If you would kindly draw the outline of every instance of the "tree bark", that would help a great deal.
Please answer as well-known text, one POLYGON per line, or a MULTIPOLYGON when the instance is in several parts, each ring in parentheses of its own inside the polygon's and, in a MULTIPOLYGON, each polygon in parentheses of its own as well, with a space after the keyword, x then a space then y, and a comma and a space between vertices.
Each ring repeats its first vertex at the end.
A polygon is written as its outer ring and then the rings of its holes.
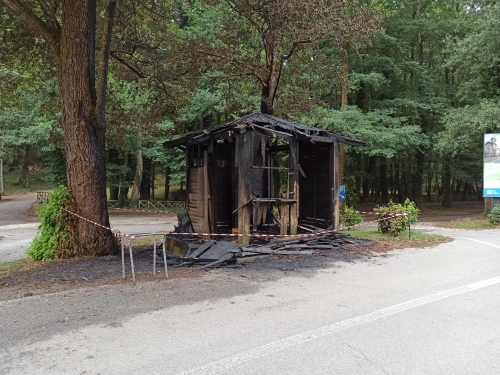
POLYGON ((168 201, 169 199, 170 181, 170 174, 171 172, 170 167, 166 167, 165 172, 165 186, 164 197, 165 201, 168 201))
MULTIPOLYGON (((2 200, 3 193, 4 189, 3 180, 3 160, 0 156, 0 200, 2 200)), ((3 147, 3 139, 0 138, 0 152, 2 151, 3 147)))
MULTIPOLYGON (((106 193, 106 182, 105 131, 104 113, 106 90, 107 64, 111 39, 111 33, 117 0, 110 0, 105 15, 105 27, 100 64, 100 92, 97 98, 95 79, 95 68, 96 0, 61 0, 61 7, 45 8, 43 20, 33 9, 33 4, 20 0, 2 0, 24 23, 28 27, 44 39, 53 51, 57 61, 59 87, 65 148, 67 181, 74 200, 72 210, 82 216, 105 227, 109 227, 106 193)), ((88 256, 110 254, 116 247, 113 232, 83 220, 75 218, 67 236, 66 249, 58 256, 88 256)), ((38 3, 43 8, 43 2, 38 3)))
POLYGON ((451 170, 449 162, 450 161, 445 159, 443 165, 444 171, 443 176, 443 180, 444 196, 442 204, 445 208, 452 208, 453 204, 452 203, 452 191, 451 174, 451 170))
POLYGON ((387 203, 388 201, 388 194, 387 173, 387 159, 381 155, 380 160, 380 181, 381 199, 382 203, 387 203))
POLYGON ((151 198, 151 193, 150 195, 151 187, 151 163, 152 163, 151 159, 143 157, 142 171, 142 175, 140 183, 140 200, 150 200, 151 198))
MULTIPOLYGON (((119 186, 118 205, 121 208, 125 206, 125 203, 127 199, 129 187, 128 176, 128 174, 125 170, 120 176, 119 186)), ((125 151, 123 157, 122 165, 125 167, 128 167, 128 152, 125 151)))
POLYGON ((412 171, 412 184, 413 200, 417 207, 421 207, 423 203, 422 188, 424 181, 424 177, 423 173, 425 164, 425 156, 424 151, 419 149, 416 153, 415 167, 412 171))
MULTIPOLYGON (((348 81, 349 61, 349 57, 348 55, 349 47, 345 44, 342 49, 342 73, 341 96, 341 110, 347 109, 348 99, 348 81)), ((340 143, 340 147, 339 162, 340 163, 339 168, 340 184, 342 184, 344 180, 346 157, 345 145, 342 143, 340 143)))
MULTIPOLYGON (((95 47, 96 5, 95 0, 62 0, 62 24, 60 46, 59 77, 59 85, 62 113, 62 124, 64 135, 68 185, 74 199, 76 213, 87 219, 98 223, 106 227, 110 227, 107 207, 106 188, 105 125, 96 110, 95 69, 95 47)), ((68 234, 68 248, 63 256, 76 256, 103 255, 113 253, 115 246, 115 241, 111 231, 82 220, 74 220, 75 225, 68 234)))
POLYGON ((21 167, 21 171, 20 175, 19 184, 26 188, 29 188, 29 166, 30 154, 31 146, 28 144, 24 144, 23 147, 23 152, 24 150, 23 157, 21 167))
POLYGON ((137 152, 136 164, 136 168, 133 186, 132 189, 132 193, 130 203, 130 205, 134 207, 138 205, 138 201, 140 196, 140 188, 143 172, 143 161, 142 150, 140 147, 137 152))

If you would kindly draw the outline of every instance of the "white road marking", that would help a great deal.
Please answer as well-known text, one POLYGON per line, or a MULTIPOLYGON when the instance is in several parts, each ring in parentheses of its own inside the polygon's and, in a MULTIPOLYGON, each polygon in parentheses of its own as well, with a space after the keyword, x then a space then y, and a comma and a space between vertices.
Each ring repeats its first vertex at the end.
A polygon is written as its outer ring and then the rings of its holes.
POLYGON ((201 375, 214 374, 262 357, 266 356, 278 351, 303 344, 312 340, 327 336, 337 332, 370 322, 411 309, 447 298, 490 286, 495 285, 500 283, 500 277, 497 277, 474 283, 461 287, 433 294, 378 310, 371 313, 342 321, 326 326, 285 338, 214 362, 181 373, 178 375, 201 375))
POLYGON ((475 242, 476 242, 500 249, 500 246, 491 244, 490 243, 478 240, 464 237, 453 237, 459 239, 464 239, 469 240, 475 242))
POLYGON ((16 224, 7 225, 3 226, 0 226, 0 230, 5 229, 12 229, 31 228, 39 228, 37 227, 41 224, 40 223, 34 222, 35 223, 16 224))

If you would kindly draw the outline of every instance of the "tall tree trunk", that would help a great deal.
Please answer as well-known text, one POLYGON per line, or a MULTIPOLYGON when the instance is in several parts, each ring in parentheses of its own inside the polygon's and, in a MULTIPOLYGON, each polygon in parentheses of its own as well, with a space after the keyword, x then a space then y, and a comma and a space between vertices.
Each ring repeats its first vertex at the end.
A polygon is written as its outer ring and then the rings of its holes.
POLYGON ((150 178, 151 182, 150 184, 151 186, 151 200, 155 200, 155 179, 156 171, 155 167, 156 165, 154 161, 152 161, 151 166, 150 178))
MULTIPOLYGON (((348 99, 348 82, 349 60, 348 52, 349 48, 346 44, 342 50, 342 79, 341 90, 342 94, 341 99, 341 110, 347 109, 348 99)), ((340 183, 342 184, 344 180, 346 157, 345 145, 342 143, 340 143, 339 160, 339 173, 340 183)))
POLYGON ((262 87, 261 106, 261 113, 271 115, 273 115, 274 110, 273 109, 273 104, 271 101, 270 94, 270 90, 268 86, 264 86, 262 87))
POLYGON ((422 188, 424 181, 424 177, 423 175, 425 163, 425 155, 423 150, 418 149, 416 155, 415 166, 412 171, 412 198, 417 207, 421 207, 423 203, 422 188))
POLYGON ((427 202, 431 202, 432 188, 432 176, 433 176, 432 172, 429 171, 427 175, 427 179, 426 194, 427 195, 426 200, 427 202))
POLYGON ((140 200, 150 200, 151 198, 151 193, 150 195, 151 187, 151 159, 146 157, 145 159, 143 156, 142 175, 140 183, 140 200))
POLYGON ((388 194, 387 173, 387 160, 384 156, 380 157, 380 181, 381 197, 381 201, 384 203, 388 202, 388 194))
POLYGON ((23 187, 28 188, 29 188, 29 166, 30 156, 31 146, 28 144, 24 144, 23 147, 23 157, 21 166, 21 170, 19 182, 23 187))
MULTIPOLYGON (((96 4, 95 0, 62 0, 62 22, 60 46, 59 87, 62 112, 62 124, 64 135, 68 186, 72 193, 75 205, 73 210, 80 215, 106 227, 110 227, 107 206, 106 185, 105 123, 97 105, 95 82, 95 50, 96 4)), ((112 232, 83 220, 75 220, 74 227, 68 234, 69 247, 62 256, 97 255, 111 254, 115 248, 115 241, 112 232)))
POLYGON ((271 115, 274 113, 274 103, 279 83, 283 61, 279 55, 279 51, 276 43, 278 42, 273 35, 269 35, 268 39, 269 43, 265 45, 265 50, 266 58, 265 69, 267 72, 267 79, 262 83, 261 98, 261 113, 271 115))
POLYGON ((453 196, 452 192, 451 169, 450 164, 448 158, 445 158, 443 165, 444 172, 443 173, 443 181, 444 195, 442 205, 446 208, 452 208, 453 204, 452 203, 452 196, 453 196))
MULTIPOLYGON (((61 15, 54 13, 52 19, 47 21, 40 19, 30 6, 16 0, 2 0, 19 17, 22 22, 46 41, 56 57, 64 139, 67 181, 74 200, 72 210, 80 215, 105 227, 109 227, 106 193, 105 121, 104 116, 108 61, 115 8, 118 0, 110 0, 103 18, 105 23, 101 48, 99 95, 97 95, 95 82, 96 20, 96 0, 63 0, 56 3, 61 3, 61 15), (62 24, 57 23, 60 17, 62 24)), ((74 218, 66 240, 66 247, 57 255, 62 257, 109 254, 116 248, 113 232, 83 220, 74 218)))
MULTIPOLYGON (((118 205, 120 208, 124 207, 127 200, 128 193, 129 187, 128 172, 124 171, 120 176, 119 186, 118 205)), ((127 151, 125 151, 123 157, 122 165, 125 167, 128 167, 128 159, 129 155, 127 151)))
POLYGON ((130 203, 131 206, 135 207, 138 205, 138 201, 140 196, 140 188, 143 172, 143 161, 142 150, 140 147, 137 152, 136 164, 136 168, 133 186, 132 189, 132 193, 130 203))
POLYGON ((1 156, 1 154, 3 147, 3 139, 0 138, 0 200, 2 200, 3 192, 4 192, 3 175, 3 160, 1 156))
POLYGON ((165 201, 168 201, 169 199, 170 181, 170 174, 171 172, 170 167, 166 167, 165 172, 165 188, 164 197, 165 201))
MULTIPOLYGON (((119 194, 119 186, 121 172, 117 174, 119 175, 112 174, 110 179, 110 174, 108 170, 107 180, 109 191, 109 201, 117 201, 119 194)), ((107 156, 108 164, 111 163, 119 165, 121 161, 119 150, 113 148, 108 150, 107 156)))
POLYGON ((394 181, 395 191, 397 191, 397 201, 400 202, 401 202, 401 188, 400 175, 400 171, 399 158, 396 158, 395 162, 394 160, 394 181))

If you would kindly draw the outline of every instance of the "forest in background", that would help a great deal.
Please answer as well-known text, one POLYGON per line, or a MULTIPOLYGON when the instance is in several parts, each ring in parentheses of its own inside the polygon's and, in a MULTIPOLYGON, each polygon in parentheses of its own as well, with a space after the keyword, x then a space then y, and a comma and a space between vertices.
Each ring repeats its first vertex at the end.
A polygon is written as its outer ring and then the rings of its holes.
MULTIPOLYGON (((500 5, 490 1, 466 2, 462 1, 334 2, 323 1, 205 0, 150 1, 118 0, 109 57, 106 112, 106 176, 111 198, 124 204, 131 194, 132 200, 158 198, 153 189, 155 177, 181 183, 184 171, 184 155, 179 151, 162 149, 163 142, 186 133, 206 128, 258 111, 342 133, 366 141, 366 147, 346 148, 346 164, 343 178, 349 193, 361 202, 403 201, 408 197, 419 205, 425 200, 442 201, 444 206, 451 206, 453 200, 482 199, 483 133, 498 132, 500 81, 500 5)), ((0 69, 0 152, 4 171, 18 171, 20 183, 29 185, 29 170, 43 169, 48 180, 55 186, 67 183, 57 64, 47 48, 45 40, 27 28, 9 7, 10 0, 0 1, 1 30, 0 69)), ((36 14, 44 15, 57 7, 58 1, 28 1, 36 14)), ((105 33, 104 15, 107 2, 97 1, 97 40, 105 33)))

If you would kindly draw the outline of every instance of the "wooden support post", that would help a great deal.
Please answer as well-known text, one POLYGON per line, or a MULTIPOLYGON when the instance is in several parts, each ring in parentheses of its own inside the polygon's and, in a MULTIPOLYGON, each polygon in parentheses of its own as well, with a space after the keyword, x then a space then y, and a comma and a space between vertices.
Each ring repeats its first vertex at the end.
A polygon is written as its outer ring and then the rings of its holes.
POLYGON ((287 203, 283 203, 285 204, 280 204, 280 235, 284 235, 288 234, 288 226, 290 214, 289 204, 287 203))
MULTIPOLYGON (((250 234, 250 226, 251 204, 244 205, 250 198, 250 170, 253 163, 253 132, 245 132, 239 135, 238 149, 239 155, 235 155, 235 160, 238 164, 238 207, 245 206, 238 211, 238 234, 250 234)), ((245 246, 249 246, 250 237, 246 236, 238 237, 238 242, 245 246)))
POLYGON ((335 139, 330 152, 331 155, 330 160, 334 164, 330 167, 333 168, 332 175, 332 226, 334 230, 338 230, 340 228, 339 217, 339 207, 340 209, 339 200, 339 184, 340 152, 340 146, 338 140, 339 139, 335 139))
POLYGON ((299 158, 298 151, 298 142, 295 138, 290 140, 290 152, 291 156, 290 158, 291 166, 290 164, 291 173, 289 177, 289 185, 288 198, 296 200, 296 203, 290 203, 290 234, 297 234, 299 212, 298 208, 299 194, 299 181, 298 162, 299 158))
POLYGON ((290 234, 294 235, 297 234, 298 222, 298 214, 297 209, 298 203, 296 202, 290 204, 290 234))
POLYGON ((254 201, 253 208, 253 229, 256 230, 257 230, 258 226, 260 223, 260 215, 261 217, 260 208, 260 200, 258 199, 254 201))
MULTIPOLYGON (((204 151, 204 156, 203 175, 204 185, 203 183, 204 189, 203 195, 204 213, 204 225, 203 225, 205 234, 210 232, 209 208, 210 202, 209 180, 208 173, 208 155, 207 151, 204 151)), ((205 240, 209 240, 210 238, 209 236, 205 236, 205 240)))

